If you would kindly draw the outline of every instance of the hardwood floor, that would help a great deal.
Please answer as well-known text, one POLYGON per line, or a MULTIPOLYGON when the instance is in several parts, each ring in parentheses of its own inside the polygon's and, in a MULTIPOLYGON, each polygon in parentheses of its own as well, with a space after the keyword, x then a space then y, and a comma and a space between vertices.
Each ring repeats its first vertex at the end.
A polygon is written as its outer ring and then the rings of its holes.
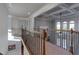
POLYGON ((54 45, 49 42, 46 41, 46 54, 49 55, 71 55, 71 53, 65 50, 64 49, 54 45))

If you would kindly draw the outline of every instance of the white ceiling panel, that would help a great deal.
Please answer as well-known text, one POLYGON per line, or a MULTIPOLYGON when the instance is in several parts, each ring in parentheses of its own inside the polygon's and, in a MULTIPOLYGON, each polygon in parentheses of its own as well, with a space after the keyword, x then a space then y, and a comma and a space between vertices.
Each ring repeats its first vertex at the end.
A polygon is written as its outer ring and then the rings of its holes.
POLYGON ((41 8, 45 5, 47 4, 45 3, 13 3, 11 4, 12 3, 8 4, 8 9, 10 14, 15 16, 22 17, 28 17, 29 16, 41 8))

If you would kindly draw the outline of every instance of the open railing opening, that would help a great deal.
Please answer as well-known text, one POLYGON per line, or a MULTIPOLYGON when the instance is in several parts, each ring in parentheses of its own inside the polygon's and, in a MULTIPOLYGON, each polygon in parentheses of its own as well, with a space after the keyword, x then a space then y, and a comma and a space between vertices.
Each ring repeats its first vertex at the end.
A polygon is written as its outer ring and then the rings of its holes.
POLYGON ((78 47, 79 49, 78 43, 79 45, 79 32, 78 31, 74 31, 73 29, 70 30, 55 30, 56 34, 55 37, 56 35, 55 39, 56 37, 56 45, 67 50, 69 50, 69 53, 70 51, 73 55, 77 49, 78 47))
POLYGON ((22 37, 24 42, 29 49, 28 49, 30 53, 30 54, 35 55, 44 55, 45 53, 45 41, 43 37, 43 34, 41 32, 37 32, 37 31, 32 32, 22 29, 22 37))

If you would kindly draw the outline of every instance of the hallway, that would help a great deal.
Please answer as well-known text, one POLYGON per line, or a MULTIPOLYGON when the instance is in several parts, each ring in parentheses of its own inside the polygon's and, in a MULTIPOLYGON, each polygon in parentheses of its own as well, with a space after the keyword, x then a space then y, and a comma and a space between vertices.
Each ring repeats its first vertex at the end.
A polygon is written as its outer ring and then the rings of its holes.
POLYGON ((4 55, 64 55, 79 54, 79 47, 78 49, 79 41, 79 19, 78 21, 79 17, 79 3, 75 4, 77 3, 7 3, 3 3, 1 4, 0 5, 0 35, 0 53, 4 55))

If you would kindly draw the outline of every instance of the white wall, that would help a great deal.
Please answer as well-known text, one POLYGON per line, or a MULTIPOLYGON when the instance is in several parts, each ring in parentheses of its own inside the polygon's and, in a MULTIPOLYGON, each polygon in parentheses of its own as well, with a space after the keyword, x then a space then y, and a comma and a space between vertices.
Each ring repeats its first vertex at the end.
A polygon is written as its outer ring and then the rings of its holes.
POLYGON ((26 30, 33 31, 34 29, 34 17, 29 17, 28 20, 29 23, 27 28, 29 28, 26 30))
POLYGON ((8 11, 5 5, 6 4, 1 4, 0 2, 0 52, 4 54, 6 54, 8 47, 8 11))
POLYGON ((12 17, 11 26, 12 24, 11 28, 12 26, 12 30, 13 34, 21 35, 21 31, 22 25, 26 23, 26 18, 14 17, 12 17))
POLYGON ((8 19, 9 17, 8 22, 8 29, 11 29, 11 23, 12 19, 11 15, 8 15, 8 19))

